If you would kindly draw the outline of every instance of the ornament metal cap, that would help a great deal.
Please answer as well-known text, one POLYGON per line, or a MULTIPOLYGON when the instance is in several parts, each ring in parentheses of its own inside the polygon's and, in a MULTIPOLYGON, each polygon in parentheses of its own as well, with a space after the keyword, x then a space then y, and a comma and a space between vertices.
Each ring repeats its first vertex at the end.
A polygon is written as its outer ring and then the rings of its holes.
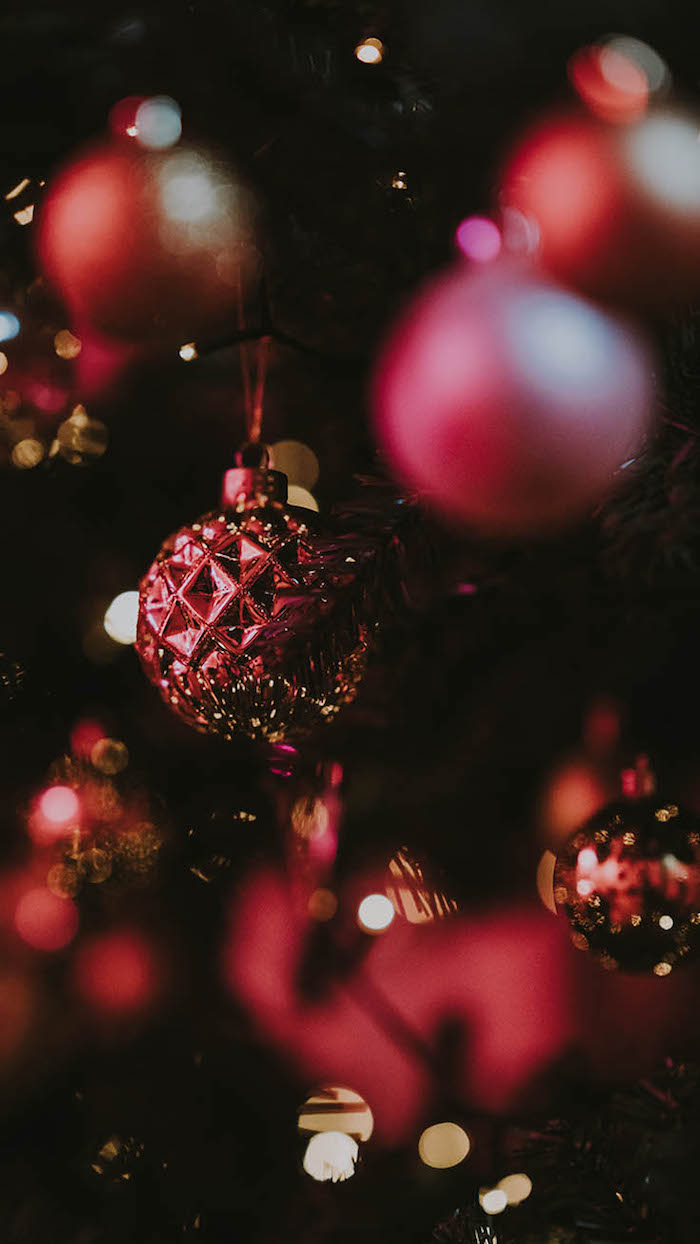
POLYGON ((222 506, 229 508, 236 508, 252 500, 270 500, 284 503, 287 499, 287 476, 269 467, 269 454, 265 445, 254 442, 247 442, 236 454, 236 465, 225 472, 222 488, 222 506))

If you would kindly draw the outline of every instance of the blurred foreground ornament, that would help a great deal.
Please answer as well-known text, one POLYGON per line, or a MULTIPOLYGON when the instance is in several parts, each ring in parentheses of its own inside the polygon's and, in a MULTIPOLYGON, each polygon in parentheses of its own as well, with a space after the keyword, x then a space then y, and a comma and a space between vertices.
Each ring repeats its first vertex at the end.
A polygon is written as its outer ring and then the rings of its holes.
POLYGON ((374 381, 374 403, 378 437, 398 478, 423 491, 425 502, 447 518, 509 537, 560 526, 580 516, 613 487, 615 473, 637 448, 650 426, 653 403, 652 357, 644 339, 628 325, 514 262, 495 262, 478 269, 462 269, 440 276, 410 305, 381 356, 374 381))
POLYGON ((539 239, 538 258, 556 277, 589 295, 627 308, 661 308, 694 299, 700 291, 700 120, 689 114, 664 109, 653 111, 630 125, 608 125, 581 114, 549 118, 527 133, 512 154, 503 175, 503 202, 534 223, 539 239))
MULTIPOLYGON (((314 513, 286 505, 286 476, 267 468, 266 450, 253 445, 238 455, 239 465, 225 474, 222 506, 175 533, 165 543, 141 584, 137 650, 146 673, 175 712, 196 729, 231 739, 236 733, 275 742, 308 734, 353 699, 365 669, 370 637, 377 624, 379 581, 389 566, 377 545, 346 529, 324 537, 317 528, 314 513), (245 456, 256 458, 255 466, 243 466, 245 456)), ((398 540, 390 555, 398 563, 398 540)))
POLYGON ((590 951, 608 970, 651 971, 658 976, 666 976, 700 947, 700 818, 646 791, 612 802, 593 815, 566 843, 558 854, 554 879, 554 896, 558 909, 564 912, 572 928, 572 941, 577 948, 590 951))
POLYGON ((178 345, 205 332, 219 331, 257 280, 258 255, 253 242, 254 209, 252 194, 218 160, 202 150, 178 146, 172 150, 147 150, 126 140, 93 145, 64 169, 49 187, 38 221, 39 266, 63 297, 76 320, 94 325, 100 331, 131 342, 156 339, 178 345))

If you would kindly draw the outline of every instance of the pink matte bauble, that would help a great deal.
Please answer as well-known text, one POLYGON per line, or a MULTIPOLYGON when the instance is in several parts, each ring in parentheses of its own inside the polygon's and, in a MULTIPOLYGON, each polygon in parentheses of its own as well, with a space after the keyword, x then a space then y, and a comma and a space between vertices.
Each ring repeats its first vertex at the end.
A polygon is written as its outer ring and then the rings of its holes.
POLYGON ((517 209, 534 225, 538 260, 557 278, 591 296, 628 309, 664 309, 700 295, 700 122, 681 112, 651 112, 630 125, 608 125, 586 115, 563 115, 542 121, 522 138, 506 163, 502 179, 503 206, 517 209))
POLYGON ((51 182, 38 219, 37 246, 39 266, 65 300, 76 321, 91 324, 99 331, 134 343, 155 338, 175 345, 231 326, 238 300, 254 282, 259 258, 253 242, 254 208, 252 196, 215 157, 198 149, 180 145, 168 151, 148 151, 129 141, 114 140, 93 146, 72 162, 51 182))
POLYGON ((448 519, 509 538, 557 527, 584 514, 614 485, 617 471, 634 455, 651 424, 654 400, 651 351, 640 333, 625 322, 545 278, 531 268, 509 261, 472 269, 464 266, 436 278, 408 307, 387 342, 377 364, 372 393, 377 435, 391 468, 401 481, 423 493, 425 503, 448 519))

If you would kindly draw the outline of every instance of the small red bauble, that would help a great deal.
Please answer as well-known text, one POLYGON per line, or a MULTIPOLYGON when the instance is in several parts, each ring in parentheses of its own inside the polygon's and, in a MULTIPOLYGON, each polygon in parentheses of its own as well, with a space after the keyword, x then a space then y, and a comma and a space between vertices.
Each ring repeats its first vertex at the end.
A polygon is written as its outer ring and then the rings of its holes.
POLYGON ((239 467, 225 474, 223 505, 168 538, 141 584, 136 647, 146 673, 174 712, 197 729, 231 738, 237 733, 274 742, 308 734, 353 697, 365 667, 369 633, 354 602, 344 608, 338 603, 357 578, 361 560, 340 542, 321 541, 311 529, 315 514, 286 505, 286 478, 276 471, 239 467))
POLYGON ((232 315, 241 291, 251 288, 259 259, 252 242, 254 215, 251 195, 212 155, 182 145, 167 151, 149 151, 123 140, 93 146, 65 168, 49 186, 38 222, 38 258, 41 269, 61 293, 76 320, 89 322, 101 331, 132 342, 155 338, 177 344, 222 326, 232 315))
POLYGON ((476 270, 463 267, 437 278, 409 307, 392 334, 377 366, 373 392, 378 437, 398 478, 423 492, 425 501, 445 517, 498 534, 516 536, 551 528, 580 516, 612 486, 614 473, 635 451, 648 428, 653 404, 652 362, 642 337, 624 322, 521 265, 497 262, 476 270))
POLYGON ((585 115, 563 116, 547 119, 525 135, 508 160, 503 176, 503 204, 518 210, 533 223, 538 237, 537 258, 554 276, 590 295, 624 307, 664 308, 700 294, 700 149, 698 120, 679 112, 653 111, 630 125, 608 125, 585 115))

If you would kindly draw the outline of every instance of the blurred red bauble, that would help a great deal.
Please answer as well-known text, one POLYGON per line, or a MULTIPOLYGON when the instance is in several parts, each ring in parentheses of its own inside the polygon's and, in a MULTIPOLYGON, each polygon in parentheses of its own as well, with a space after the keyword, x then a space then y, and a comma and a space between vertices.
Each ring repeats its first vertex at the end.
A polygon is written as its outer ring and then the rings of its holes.
POLYGON ((522 213, 534 225, 538 260, 555 276, 587 294, 626 308, 663 308, 694 298, 700 291, 700 123, 690 115, 669 111, 652 111, 629 125, 611 125, 584 115, 567 115, 546 119, 524 136, 509 158, 503 176, 503 204, 522 213))
POLYGON ((178 344, 231 323, 235 307, 255 284, 259 256, 252 241, 255 215, 252 194, 216 159, 204 151, 181 145, 165 151, 147 150, 125 139, 94 145, 65 168, 49 186, 38 223, 38 256, 40 268, 60 292, 76 321, 91 323, 100 331, 131 342, 156 339, 178 344))
POLYGON ((237 733, 274 742, 306 734, 337 713, 341 705, 353 699, 366 664, 369 630, 360 616, 359 601, 346 599, 357 581, 361 557, 341 541, 321 540, 313 529, 314 512, 286 505, 286 476, 265 466, 257 468, 239 466, 226 473, 222 506, 175 533, 166 541, 141 584, 136 648, 145 671, 172 709, 195 729, 231 738, 237 733))
POLYGON ((398 478, 423 492, 425 502, 447 518, 504 536, 518 536, 554 527, 578 517, 612 487, 614 474, 634 453, 650 424, 653 403, 652 360, 643 338, 628 325, 520 264, 500 261, 472 271, 465 267, 438 277, 405 311, 381 356, 374 380, 373 395, 378 437, 398 478))

